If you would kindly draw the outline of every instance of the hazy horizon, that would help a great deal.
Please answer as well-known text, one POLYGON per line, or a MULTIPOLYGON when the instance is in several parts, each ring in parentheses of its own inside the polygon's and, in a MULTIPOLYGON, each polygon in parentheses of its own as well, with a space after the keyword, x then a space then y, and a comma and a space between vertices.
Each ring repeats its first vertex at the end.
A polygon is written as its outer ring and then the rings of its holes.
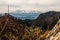
POLYGON ((7 8, 8 10, 8 4, 10 7, 10 12, 18 10, 23 10, 30 11, 33 10, 31 11, 36 10, 41 12, 52 11, 60 11, 60 7, 59 3, 60 5, 60 0, 0 0, 0 13, 4 13, 8 11, 7 8))

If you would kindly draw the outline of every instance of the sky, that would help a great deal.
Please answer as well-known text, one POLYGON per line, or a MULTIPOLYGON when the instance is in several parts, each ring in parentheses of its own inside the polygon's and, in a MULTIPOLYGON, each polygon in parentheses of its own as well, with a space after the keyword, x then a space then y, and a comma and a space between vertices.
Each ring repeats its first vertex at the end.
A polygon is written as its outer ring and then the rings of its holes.
POLYGON ((7 8, 8 10, 8 4, 10 7, 10 12, 17 10, 21 10, 32 11, 34 10, 42 12, 51 11, 60 11, 60 0, 0 0, 0 13, 4 13, 8 11, 7 8))

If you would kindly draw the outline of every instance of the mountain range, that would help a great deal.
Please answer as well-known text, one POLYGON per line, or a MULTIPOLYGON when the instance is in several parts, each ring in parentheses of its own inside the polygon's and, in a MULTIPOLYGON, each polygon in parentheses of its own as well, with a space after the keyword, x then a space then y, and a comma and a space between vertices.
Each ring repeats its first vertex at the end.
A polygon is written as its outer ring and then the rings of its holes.
MULTIPOLYGON (((60 21, 59 20, 60 19, 60 12, 56 12, 56 11, 50 11, 45 13, 41 13, 41 14, 39 14, 39 16, 35 19, 34 20, 27 19, 23 20, 10 14, 5 13, 3 16, 0 16, 0 39, 2 39, 2 40, 17 39, 20 40, 26 38, 25 40, 27 40, 28 37, 28 40, 32 39, 33 40, 33 39, 36 39, 36 40, 39 39, 39 40, 45 40, 46 38, 49 38, 45 36, 46 35, 48 36, 47 34, 50 34, 50 33, 46 33, 47 30, 50 32, 51 31, 51 33, 53 33, 54 34, 55 31, 54 30, 56 29, 53 29, 57 27, 58 29, 60 29, 58 28, 59 26, 58 27, 54 25, 58 24, 60 21), (26 35, 29 35, 26 37, 26 35), (40 37, 40 39, 38 37, 40 37), (37 34, 37 33, 39 33, 37 34), (32 35, 34 35, 32 36, 32 35), (38 36, 38 35, 40 35, 38 36), (13 37, 11 38, 11 37, 13 37), (15 38, 15 37, 17 37, 15 38), (51 31, 52 30, 52 31, 51 31), (53 31, 54 31, 54 32, 53 31), (45 34, 44 33, 45 33, 45 34)), ((35 13, 31 13, 31 15, 30 16, 35 13)), ((58 30, 57 31, 56 33, 58 34, 58 30)), ((21 13, 21 14, 25 14, 25 13, 21 13)), ((52 37, 49 35, 49 37, 52 37)), ((14 13, 12 13, 13 15, 14 13)), ((27 15, 28 13, 26 13, 27 15)), ((54 38, 52 38, 53 40, 54 38)), ((27 16, 28 16, 28 15, 27 16)), ((59 24, 60 25, 60 24, 59 24)), ((53 36, 53 35, 52 35, 53 36)))
POLYGON ((24 11, 20 10, 17 10, 10 13, 10 15, 11 15, 18 18, 23 20, 28 19, 33 20, 37 18, 41 13, 42 12, 36 11, 26 11, 22 10, 24 11))
POLYGON ((44 31, 44 29, 48 29, 51 30, 55 24, 56 24, 60 17, 60 12, 53 11, 49 11, 45 13, 41 13, 38 11, 29 11, 31 12, 22 11, 16 10, 18 11, 12 12, 11 11, 10 15, 22 20, 22 19, 26 22, 27 26, 30 26, 28 27, 32 26, 36 26, 41 27, 44 31))

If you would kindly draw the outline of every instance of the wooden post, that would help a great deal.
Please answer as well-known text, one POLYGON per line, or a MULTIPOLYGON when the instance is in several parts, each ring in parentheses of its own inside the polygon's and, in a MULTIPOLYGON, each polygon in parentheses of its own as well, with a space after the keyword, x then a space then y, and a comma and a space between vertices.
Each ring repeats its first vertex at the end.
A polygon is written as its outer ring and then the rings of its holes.
POLYGON ((9 4, 8 6, 8 15, 9 13, 9 4))

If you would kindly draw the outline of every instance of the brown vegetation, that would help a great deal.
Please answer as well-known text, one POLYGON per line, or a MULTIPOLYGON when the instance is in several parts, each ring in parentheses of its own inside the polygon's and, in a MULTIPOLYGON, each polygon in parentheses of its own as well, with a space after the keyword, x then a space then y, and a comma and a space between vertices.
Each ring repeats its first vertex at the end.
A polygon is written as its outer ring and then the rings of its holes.
POLYGON ((5 14, 7 15, 0 17, 0 40, 43 40, 47 37, 45 36, 47 35, 49 31, 47 31, 43 32, 43 30, 39 27, 35 27, 37 26, 33 27, 34 26, 29 27, 24 23, 26 22, 19 19, 15 18, 12 16, 8 14, 9 15, 5 14))

